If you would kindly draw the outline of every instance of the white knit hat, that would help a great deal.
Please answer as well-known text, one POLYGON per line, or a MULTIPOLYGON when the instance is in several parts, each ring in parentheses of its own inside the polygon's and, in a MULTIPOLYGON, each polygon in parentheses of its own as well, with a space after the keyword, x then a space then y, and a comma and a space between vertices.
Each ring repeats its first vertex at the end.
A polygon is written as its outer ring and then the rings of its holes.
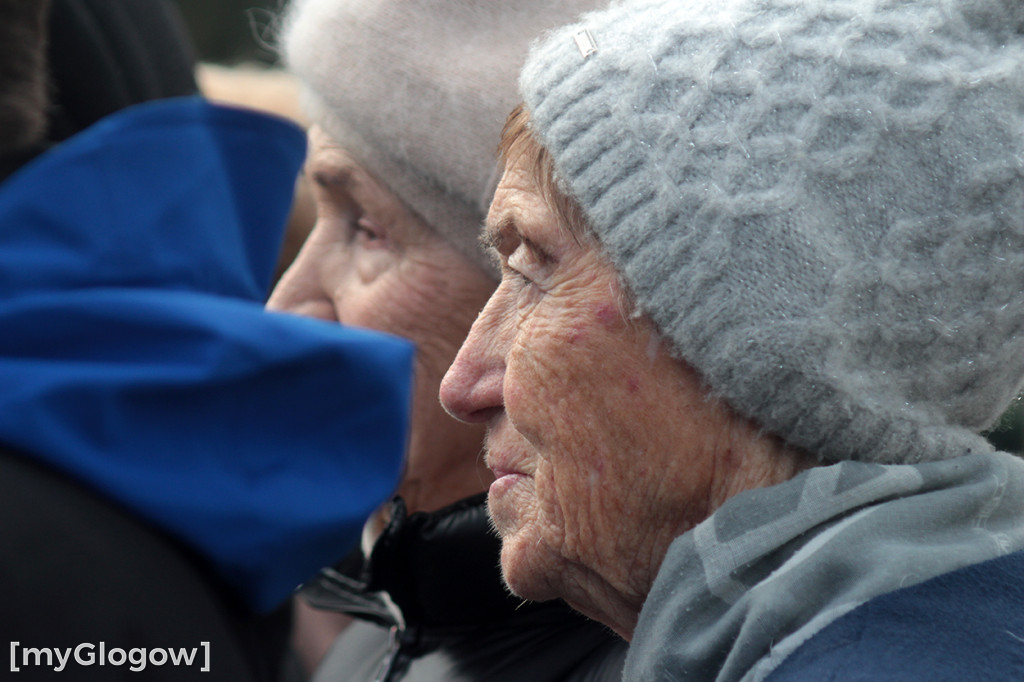
POLYGON ((1016 0, 650 0, 615 5, 551 36, 533 50, 521 76, 521 88, 540 141, 552 152, 560 179, 579 202, 624 280, 680 356, 701 373, 711 390, 770 431, 822 458, 915 463, 989 448, 976 433, 997 417, 1019 389, 1024 371, 1024 35, 1024 3, 1016 0))
POLYGON ((495 264, 479 245, 479 231, 499 176, 495 152, 506 116, 518 100, 515 81, 531 39, 548 29, 574 19, 580 12, 605 4, 596 0, 311 0, 297 0, 286 18, 283 45, 287 64, 305 86, 306 105, 313 120, 444 237, 484 270, 496 276, 495 264))

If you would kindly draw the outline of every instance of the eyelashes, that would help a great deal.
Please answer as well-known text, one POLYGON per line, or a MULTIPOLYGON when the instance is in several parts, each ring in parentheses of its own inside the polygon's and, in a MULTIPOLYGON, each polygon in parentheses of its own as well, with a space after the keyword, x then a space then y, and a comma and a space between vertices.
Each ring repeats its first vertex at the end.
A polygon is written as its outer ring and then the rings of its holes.
POLYGON ((544 278, 554 264, 554 260, 529 240, 521 239, 515 249, 507 256, 506 263, 508 268, 527 280, 535 283, 544 278))
POLYGON ((513 268, 509 267, 505 269, 505 273, 521 287, 530 286, 536 286, 536 283, 523 273, 513 268))
POLYGON ((376 248, 385 246, 387 242, 387 232, 377 223, 363 214, 350 225, 352 241, 364 246, 371 248, 376 248))
POLYGON ((520 316, 525 315, 546 293, 543 286, 545 270, 535 253, 524 244, 520 244, 507 259, 503 264, 503 281, 508 283, 509 291, 514 298, 520 316))

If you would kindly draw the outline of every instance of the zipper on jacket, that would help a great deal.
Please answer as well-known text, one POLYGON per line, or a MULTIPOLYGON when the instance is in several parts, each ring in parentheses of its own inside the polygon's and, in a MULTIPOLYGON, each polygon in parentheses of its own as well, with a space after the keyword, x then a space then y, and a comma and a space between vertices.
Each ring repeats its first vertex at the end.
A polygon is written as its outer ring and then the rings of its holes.
POLYGON ((377 672, 374 682, 396 682, 405 678, 412 662, 419 655, 421 631, 416 627, 408 627, 394 626, 389 629, 389 640, 387 652, 377 672))
POLYGON ((398 626, 392 626, 389 630, 389 639, 387 652, 375 677, 373 682, 389 682, 401 649, 401 645, 400 630, 398 626))

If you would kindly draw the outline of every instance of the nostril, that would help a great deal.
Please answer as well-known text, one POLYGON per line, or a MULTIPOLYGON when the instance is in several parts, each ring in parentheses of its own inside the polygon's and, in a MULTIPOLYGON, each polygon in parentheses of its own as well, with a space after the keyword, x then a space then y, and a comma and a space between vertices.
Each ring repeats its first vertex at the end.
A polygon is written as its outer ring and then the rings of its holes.
POLYGON ((468 422, 468 417, 472 412, 467 394, 470 386, 458 372, 456 364, 449 369, 441 383, 439 393, 439 399, 444 409, 453 417, 461 421, 468 422))
POLYGON ((465 418, 459 418, 463 421, 470 423, 485 423, 489 422, 503 412, 504 408, 500 406, 496 406, 475 411, 471 413, 467 414, 465 418))
POLYGON ((481 375, 471 371, 471 367, 457 359, 445 376, 440 387, 439 398, 444 409, 453 417, 467 423, 484 423, 503 410, 500 378, 488 373, 481 375))
POLYGON ((460 421, 473 424, 482 423, 486 423, 503 411, 503 407, 499 406, 482 407, 478 409, 470 401, 457 398, 454 400, 442 398, 442 404, 444 408, 451 416, 460 421))

